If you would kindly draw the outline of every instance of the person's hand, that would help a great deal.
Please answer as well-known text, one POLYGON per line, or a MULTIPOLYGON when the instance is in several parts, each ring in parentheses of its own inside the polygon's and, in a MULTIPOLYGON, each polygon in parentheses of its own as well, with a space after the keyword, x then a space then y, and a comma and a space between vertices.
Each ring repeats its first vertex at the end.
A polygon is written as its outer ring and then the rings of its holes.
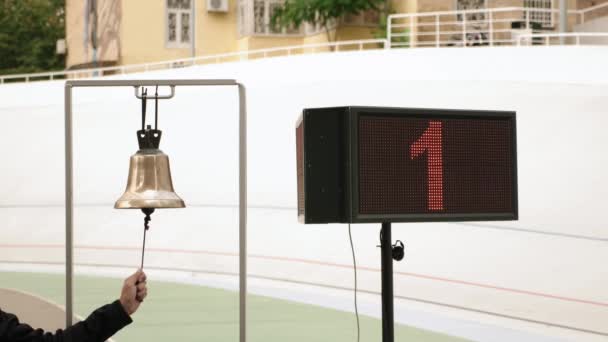
POLYGON ((140 268, 136 273, 125 279, 123 286, 121 295, 120 302, 126 312, 130 315, 136 312, 139 307, 141 303, 147 295, 146 276, 144 272, 140 268))

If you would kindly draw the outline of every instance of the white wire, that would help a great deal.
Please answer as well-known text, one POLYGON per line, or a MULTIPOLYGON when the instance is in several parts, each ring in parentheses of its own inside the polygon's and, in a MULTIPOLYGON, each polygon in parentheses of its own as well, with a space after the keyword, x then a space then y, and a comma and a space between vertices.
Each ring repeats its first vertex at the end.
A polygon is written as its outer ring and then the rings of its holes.
POLYGON ((355 252, 352 236, 350 222, 348 225, 348 229, 349 237, 351 248, 353 260, 354 280, 354 302, 356 318, 357 326, 357 342, 361 341, 360 340, 360 325, 358 309, 357 296, 358 289, 357 278, 357 270, 355 252))

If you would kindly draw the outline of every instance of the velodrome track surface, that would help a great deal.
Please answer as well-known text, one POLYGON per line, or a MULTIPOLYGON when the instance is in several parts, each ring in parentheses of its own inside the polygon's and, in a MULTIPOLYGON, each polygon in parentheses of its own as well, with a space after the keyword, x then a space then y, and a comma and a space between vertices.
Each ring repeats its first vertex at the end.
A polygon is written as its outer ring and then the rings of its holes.
MULTIPOLYGON (((371 105, 413 107, 517 110, 520 221, 496 223, 426 224, 395 224, 393 235, 406 243, 406 260, 395 264, 396 319, 402 323, 476 340, 493 341, 603 341, 608 339, 608 272, 602 263, 608 256, 608 231, 602 217, 607 205, 608 137, 605 133, 608 103, 608 71, 601 66, 608 56, 606 47, 558 47, 548 48, 448 49, 393 50, 291 57, 146 73, 128 78, 236 78, 247 84, 249 111, 249 267, 251 292, 352 311, 352 263, 345 225, 299 225, 295 216, 295 121, 302 108, 335 105, 371 105)), ((175 100, 160 104, 160 128, 164 130, 162 148, 171 158, 175 189, 190 205, 188 209, 160 211, 153 215, 145 265, 152 277, 235 289, 237 239, 236 210, 237 186, 236 93, 234 89, 178 89, 175 100)), ((2 166, 0 209, 1 232, 0 257, 4 269, 41 271, 56 270, 63 263, 63 86, 61 81, 0 86, 0 120, 7 163, 2 166)), ((138 265, 143 218, 138 212, 112 210, 112 204, 124 188, 129 155, 136 151, 134 130, 138 129, 139 106, 130 89, 97 91, 80 89, 75 92, 76 260, 80 272, 123 276, 138 265)), ((362 312, 379 318, 380 282, 377 225, 355 225, 353 231, 358 261, 362 312)))
MULTIPOLYGON (((238 292, 196 285, 161 281, 156 276, 154 282, 149 284, 149 291, 154 294, 154 300, 146 300, 133 317, 133 323, 111 338, 117 341, 166 341, 177 340, 183 342, 207 341, 230 342, 238 340, 238 292)), ((356 332, 353 313, 251 294, 248 297, 249 312, 248 341, 282 342, 287 340, 295 342, 324 341, 349 342, 355 339, 356 332)), ((64 294, 64 275, 15 272, 0 272, 0 279, 4 286, 22 289, 51 301, 50 306, 56 309, 64 294)), ((122 279, 107 277, 76 276, 75 312, 86 315, 101 305, 115 299, 122 279)), ((398 340, 438 342, 462 342, 466 340, 401 325, 395 325, 395 335, 398 340)), ((381 324, 379 319, 361 316, 361 340, 374 341, 381 333, 381 324)), ((30 319, 44 319, 44 312, 34 311, 26 321, 24 315, 19 318, 35 326, 30 319)), ((63 326, 64 314, 53 318, 54 326, 48 328, 52 331, 63 326)), ((33 298, 29 311, 37 306, 33 298)), ((8 296, 1 299, 11 301, 10 290, 8 296)), ((12 303, 15 310, 26 310, 16 307, 17 303, 12 303)), ((3 310, 7 304, 3 301, 3 310)))

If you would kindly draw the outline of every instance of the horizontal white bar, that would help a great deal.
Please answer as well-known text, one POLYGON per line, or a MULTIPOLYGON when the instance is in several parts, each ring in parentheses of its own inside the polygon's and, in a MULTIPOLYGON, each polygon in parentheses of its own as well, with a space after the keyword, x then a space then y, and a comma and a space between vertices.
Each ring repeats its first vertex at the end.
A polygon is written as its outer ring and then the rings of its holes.
POLYGON ((70 80, 66 81, 66 86, 77 87, 100 87, 137 86, 217 86, 231 86, 238 85, 237 81, 232 79, 216 79, 202 80, 175 79, 171 80, 70 80))

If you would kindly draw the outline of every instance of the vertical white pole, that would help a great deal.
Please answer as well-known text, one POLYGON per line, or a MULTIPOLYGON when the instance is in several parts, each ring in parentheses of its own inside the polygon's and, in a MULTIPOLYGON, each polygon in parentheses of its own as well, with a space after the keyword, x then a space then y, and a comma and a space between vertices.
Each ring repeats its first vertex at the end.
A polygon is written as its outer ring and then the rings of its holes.
POLYGON ((389 49, 392 43, 392 15, 389 15, 387 18, 387 36, 386 38, 388 42, 389 47, 389 49))
POLYGON ((66 270, 66 328, 73 324, 73 164, 72 133, 72 86, 66 82, 64 93, 65 92, 64 104, 65 110, 65 199, 66 203, 65 208, 65 221, 66 227, 65 234, 66 258, 65 262, 66 270))
MULTIPOLYGON (((568 24, 567 19, 568 21, 567 4, 567 0, 560 0, 560 12, 559 29, 560 33, 565 33, 567 32, 568 24)), ((566 43, 566 37, 562 36, 561 38, 560 36, 560 44, 563 45, 566 43)))
POLYGON ((493 12, 491 11, 489 11, 489 17, 488 15, 489 25, 489 38, 490 46, 493 46, 494 42, 494 38, 493 17, 493 12))
POLYGON ((247 128, 246 97, 246 90, 244 85, 238 83, 239 95, 239 330, 240 342, 246 342, 247 336, 247 277, 247 128))
POLYGON ((439 15, 435 15, 435 29, 436 41, 435 46, 438 47, 440 46, 439 40, 440 42, 439 27, 439 15))
MULTIPOLYGON (((192 0, 191 9, 191 40, 191 57, 196 57, 196 1, 198 0, 192 0)), ((191 62, 194 64, 194 61, 191 62)))
POLYGON ((409 43, 410 47, 415 47, 416 43, 415 45, 414 28, 414 17, 412 16, 409 17, 410 21, 410 26, 409 39, 409 43))
POLYGON ((467 47, 466 35, 467 27, 466 17, 466 13, 463 13, 462 16, 462 24, 463 30, 462 35, 463 43, 463 47, 467 47))
MULTIPOLYGON (((264 33, 269 33, 269 24, 270 20, 269 15, 269 10, 270 2, 267 0, 265 0, 264 3, 264 25, 263 30, 264 28, 264 33)), ((251 1, 252 3, 254 2, 252 1, 251 1)))

